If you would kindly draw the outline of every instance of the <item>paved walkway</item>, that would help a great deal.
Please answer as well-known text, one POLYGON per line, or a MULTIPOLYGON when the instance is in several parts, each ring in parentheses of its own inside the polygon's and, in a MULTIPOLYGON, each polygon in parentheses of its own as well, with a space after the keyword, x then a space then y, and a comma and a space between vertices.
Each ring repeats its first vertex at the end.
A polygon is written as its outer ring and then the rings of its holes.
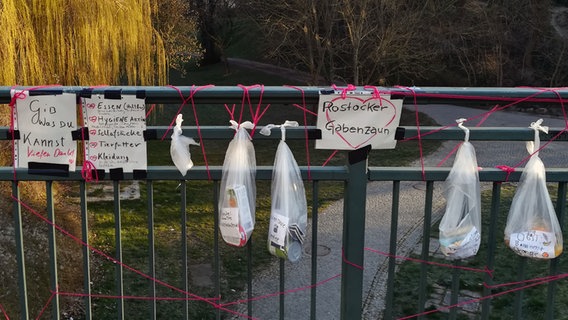
MULTIPOLYGON (((340 277, 332 278, 341 273, 342 223, 343 201, 338 201, 319 213, 318 243, 320 247, 318 262, 318 281, 331 280, 317 287, 317 319, 339 319, 340 305, 340 277)), ((397 252, 401 255, 410 253, 421 240, 424 205, 424 182, 401 182, 401 189, 397 252)), ((388 252, 390 231, 390 218, 392 182, 373 182, 368 185, 367 195, 366 236, 365 246, 384 252, 388 252)), ((384 304, 387 258, 370 252, 366 252, 364 267, 364 319, 380 319, 384 304)), ((481 142, 473 141, 477 154, 479 167, 493 167, 497 165, 514 166, 527 155, 524 142, 481 142)), ((528 127, 530 123, 543 117, 544 125, 559 128, 565 127, 562 119, 517 112, 498 112, 491 115, 482 126, 509 127, 528 127)), ((450 106, 424 106, 419 109, 430 116, 441 125, 454 124, 457 118, 469 118, 484 112, 480 109, 450 106)), ((301 261, 296 264, 286 263, 285 274, 287 290, 309 286, 311 277, 311 257, 307 250, 301 261)), ((310 297, 310 290, 308 289, 285 295, 285 319, 309 319, 310 297)), ((279 276, 278 262, 273 263, 255 276, 253 283, 253 296, 257 297, 278 292, 279 276)), ((541 157, 546 167, 556 167, 565 166, 568 155, 568 144, 561 142, 553 142, 541 151, 541 157)), ((259 319, 277 319, 279 296, 258 300, 253 303, 253 316, 259 319)), ((438 151, 424 159, 425 166, 435 166, 453 149, 457 141, 444 142, 438 151)), ((433 210, 439 217, 444 206, 444 201, 440 193, 441 184, 436 182, 433 210)), ((453 155, 444 166, 451 166, 453 162, 453 155)), ((475 120, 464 125, 472 127, 476 124, 475 120)), ((413 166, 420 167, 420 162, 415 162, 413 166)), ((310 248, 310 237, 305 248, 310 248)), ((246 310, 245 304, 240 311, 246 310)))

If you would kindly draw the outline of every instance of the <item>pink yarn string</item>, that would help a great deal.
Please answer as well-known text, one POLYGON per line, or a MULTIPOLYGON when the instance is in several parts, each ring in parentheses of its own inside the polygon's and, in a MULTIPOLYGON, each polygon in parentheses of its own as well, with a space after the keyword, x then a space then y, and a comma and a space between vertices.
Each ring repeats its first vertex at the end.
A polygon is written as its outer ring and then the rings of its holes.
POLYGON ((177 87, 172 85, 168 85, 168 87, 173 89, 177 91, 179 95, 182 102, 175 115, 169 125, 168 128, 162 137, 161 140, 162 141, 165 139, 173 127, 175 123, 178 114, 180 114, 183 108, 189 101, 193 101, 193 98, 196 93, 201 90, 207 88, 214 87, 214 85, 210 84, 209 85, 199 86, 197 87, 193 84, 190 93, 190 94, 186 99, 183 95, 182 91, 177 87))
POLYGON ((36 211, 31 207, 19 199, 13 196, 11 196, 13 200, 17 202, 34 215, 49 225, 53 227, 73 241, 88 248, 91 252, 100 256, 115 264, 119 265, 133 273, 167 288, 193 298, 198 301, 204 302, 212 306, 217 309, 242 317, 249 319, 255 319, 246 315, 227 309, 207 298, 205 298, 183 290, 158 279, 150 276, 134 268, 119 261, 115 258, 107 254, 78 238, 65 229, 49 220, 36 211))
POLYGON ((245 106, 245 102, 248 103, 249 108, 253 125, 250 136, 253 137, 257 126, 259 121, 264 115, 271 105, 268 103, 264 109, 261 108, 264 91, 264 85, 255 84, 251 86, 247 86, 240 84, 237 85, 243 90, 243 95, 241 103, 241 110, 238 123, 239 123, 239 127, 243 119, 243 115, 245 106), (256 109, 253 109, 253 107, 250 95, 250 89, 260 88, 259 100, 256 106, 256 109))
POLYGON ((154 110, 156 105, 157 104, 151 104, 149 109, 145 116, 146 120, 150 115, 154 110))
POLYGON ((484 269, 480 269, 461 266, 458 266, 431 261, 401 256, 396 255, 392 255, 386 252, 385 252, 370 248, 364 248, 364 250, 378 254, 384 256, 406 261, 414 262, 424 264, 453 269, 458 269, 468 271, 470 272, 483 273, 490 275, 492 277, 493 270, 491 270, 486 267, 484 269))
POLYGON ((336 275, 331 277, 314 284, 302 287, 286 290, 287 291, 276 292, 260 296, 249 299, 243 299, 232 302, 221 304, 221 306, 228 306, 256 301, 274 297, 303 291, 314 288, 314 287, 318 287, 342 276, 340 273, 336 275))
MULTIPOLYGON (((523 98, 507 97, 484 96, 480 95, 465 95, 451 94, 429 93, 423 93, 417 92, 415 96, 422 98, 442 98, 456 100, 475 101, 479 101, 484 100, 493 101, 512 102, 512 104, 517 104, 521 102, 538 102, 543 103, 550 102, 554 103, 559 101, 555 98, 535 98, 547 90, 542 90, 544 91, 534 93, 527 96, 523 98)), ((403 94, 408 94, 403 91, 396 91, 392 90, 388 93, 403 94)), ((561 100, 564 102, 568 102, 568 98, 561 100)), ((561 88, 562 90, 567 89, 565 88, 561 88)), ((559 90, 560 88, 556 89, 559 90)))
POLYGON ((504 165, 499 165, 495 167, 507 173, 507 175, 505 179, 505 181, 508 181, 510 176, 514 171, 515 173, 515 167, 512 167, 504 165))
POLYGON ((212 179, 205 149, 204 142, 202 137, 201 128, 199 123, 198 116, 194 99, 194 93, 200 88, 198 88, 190 94, 191 104, 193 110, 195 121, 197 127, 198 135, 202 152, 205 165, 208 178, 208 180, 212 180, 212 179))
POLYGON ((562 279, 567 277, 568 274, 562 274, 564 275, 555 276, 543 281, 536 282, 528 285, 522 286, 508 290, 478 298, 463 301, 453 305, 445 306, 439 306, 435 309, 412 315, 399 318, 397 319, 402 320, 410 319, 450 309, 490 299, 514 292, 523 290, 543 284, 562 279))
POLYGON ((306 153, 308 181, 312 181, 311 174, 311 166, 309 146, 308 128, 307 113, 307 108, 305 96, 305 92, 302 88, 294 86, 288 85, 285 86, 296 90, 301 92, 302 100, 302 105, 300 109, 304 110, 303 111, 304 128, 305 142, 305 151, 306 153))
POLYGON ((305 108, 305 107, 302 106, 298 104, 291 104, 295 107, 303 111, 308 114, 315 116, 317 116, 317 113, 305 108))
POLYGON ((344 248, 342 248, 342 261, 348 265, 349 265, 356 268, 360 270, 364 270, 364 267, 355 263, 352 262, 347 259, 345 255, 344 248))
POLYGON ((211 85, 198 86, 192 85, 189 96, 186 99, 180 89, 171 85, 167 86, 177 91, 179 95, 182 102, 166 131, 161 139, 163 141, 173 127, 177 117, 182 111, 183 107, 189 102, 190 102, 194 116, 201 148, 208 178, 208 181, 212 179, 206 153, 198 118, 194 97, 197 92, 204 89, 210 88, 215 86, 210 84, 211 85))
POLYGON ((348 93, 348 92, 352 92, 356 90, 357 88, 357 87, 351 84, 348 84, 347 87, 338 87, 334 84, 332 84, 332 88, 336 91, 341 91, 341 98, 344 99, 345 99, 348 93))
POLYGON ((338 152, 340 150, 334 150, 331 154, 324 162, 322 165, 322 167, 325 167, 338 152))
POLYGON ((41 310, 39 314, 36 318, 36 320, 38 320, 42 318, 42 316, 45 312, 49 306, 49 305, 53 299, 56 295, 56 294, 52 292, 46 303, 41 310))
POLYGON ((415 118, 418 135, 419 153, 420 157, 420 161, 422 173, 422 177, 423 181, 426 181, 426 176, 424 164, 423 147, 422 142, 422 138, 420 126, 419 115, 416 91, 412 88, 408 87, 395 86, 398 88, 401 88, 405 90, 407 90, 411 92, 413 97, 413 103, 415 111, 415 118))
POLYGON ((231 120, 235 120, 234 115, 236 104, 234 104, 233 103, 232 108, 229 108, 227 104, 224 104, 224 106, 229 115, 231 120))
POLYGON ((5 320, 10 320, 10 319, 6 311, 2 305, 1 303, 0 305, 0 310, 4 316, 5 318, 5 320))
POLYGON ((515 171, 515 169, 525 163, 547 146, 554 141, 565 132, 568 131, 568 117, 565 109, 564 100, 558 91, 558 89, 552 88, 543 88, 536 94, 541 94, 547 92, 553 92, 557 96, 558 100, 556 101, 560 104, 564 119, 565 123, 565 127, 548 141, 540 146, 539 148, 524 158, 518 163, 515 166, 511 167, 503 165, 497 166, 495 167, 507 172, 506 181, 508 181, 511 173, 515 171))
MULTIPOLYGON (((491 115, 499 108, 499 105, 495 105, 489 112, 484 113, 484 115, 481 120, 477 123, 475 127, 480 127, 489 117, 491 115)), ((459 142, 454 148, 448 155, 437 164, 437 168, 443 165, 452 155, 456 153, 459 148, 463 143, 464 142, 459 142)))
POLYGON ((557 280, 568 276, 568 274, 564 273, 566 274, 554 275, 543 277, 528 279, 520 281, 511 282, 505 283, 500 284, 490 285, 484 282, 483 284, 485 288, 492 289, 494 289, 504 287, 514 286, 527 283, 532 283, 536 282, 549 281, 557 280))
POLYGON ((365 88, 363 89, 367 90, 371 90, 373 93, 373 98, 381 100, 380 101, 382 106, 382 102, 387 99, 382 97, 379 90, 376 86, 367 85, 363 87, 365 88))
MULTIPOLYGON (((501 111, 523 102, 559 102, 558 99, 536 99, 535 97, 549 91, 542 90, 520 99, 516 98, 515 99, 511 98, 496 97, 494 98, 489 96, 485 97, 477 96, 466 96, 443 94, 430 94, 416 93, 416 97, 445 98, 451 99, 472 100, 478 101, 481 98, 504 101, 511 102, 502 106, 496 106, 491 110, 466 119, 468 121, 474 120, 480 117, 486 117, 490 114, 497 111, 501 111)), ((436 133, 457 125, 456 123, 451 125, 447 125, 420 135, 404 139, 403 142, 419 139, 419 138, 436 133)), ((568 99, 560 99, 563 102, 568 99)))

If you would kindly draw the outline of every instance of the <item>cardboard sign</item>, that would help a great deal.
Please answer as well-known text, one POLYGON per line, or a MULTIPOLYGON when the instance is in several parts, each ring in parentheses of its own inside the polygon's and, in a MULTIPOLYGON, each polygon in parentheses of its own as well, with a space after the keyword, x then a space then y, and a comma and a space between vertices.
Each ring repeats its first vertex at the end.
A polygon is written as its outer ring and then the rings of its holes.
POLYGON ((20 139, 16 141, 14 158, 18 168, 28 168, 30 162, 50 164, 68 165, 69 171, 74 171, 76 164, 77 144, 72 138, 72 131, 76 129, 77 124, 76 113, 76 95, 66 93, 55 95, 36 95, 30 96, 29 91, 20 91, 12 90, 12 96, 17 95, 14 117, 14 128, 20 131, 20 139))
POLYGON ((124 172, 131 172, 136 169, 146 171, 147 165, 146 143, 144 139, 144 132, 146 128, 145 115, 145 100, 126 95, 119 99, 106 99, 101 95, 94 95, 90 98, 82 98, 82 106, 85 126, 89 128, 89 139, 86 150, 86 159, 94 164, 95 168, 107 170, 117 168, 122 168, 124 172))
POLYGON ((373 149, 393 149, 396 145, 395 135, 396 129, 399 125, 402 108, 402 99, 391 100, 389 95, 376 96, 366 92, 350 92, 344 98, 340 93, 328 94, 320 94, 318 107, 317 126, 322 132, 322 139, 316 141, 316 149, 349 150, 354 150, 370 144, 373 149))

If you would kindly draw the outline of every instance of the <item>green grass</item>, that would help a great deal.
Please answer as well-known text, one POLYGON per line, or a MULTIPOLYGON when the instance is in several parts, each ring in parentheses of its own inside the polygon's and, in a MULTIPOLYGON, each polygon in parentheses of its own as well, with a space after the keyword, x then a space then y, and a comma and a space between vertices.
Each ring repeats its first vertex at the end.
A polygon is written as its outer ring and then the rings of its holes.
MULTIPOLYGON (((524 267, 525 279, 549 276, 550 261, 534 260, 518 256, 504 244, 503 235, 509 208, 516 189, 513 185, 504 184, 501 193, 500 210, 498 217, 495 247, 495 260, 493 284, 509 283, 523 280, 518 277, 518 271, 520 267, 524 267)), ((418 299, 417 281, 420 277, 421 265, 413 262, 403 262, 396 276, 394 308, 396 317, 406 316, 416 314, 418 309, 417 303, 418 299)), ((522 307, 523 319, 543 319, 547 300, 548 285, 539 285, 522 291, 522 307)), ((487 262, 489 219, 491 202, 491 191, 482 192, 482 242, 479 252, 475 257, 462 262, 463 266, 479 269, 484 269, 487 262)), ((491 299, 491 306, 490 319, 513 319, 514 311, 514 303, 517 293, 508 293, 491 299)), ((436 266, 428 266, 428 294, 432 292, 431 289, 434 284, 447 288, 451 288, 452 269, 436 266)), ((484 274, 480 273, 461 271, 460 276, 460 290, 465 289, 479 293, 483 293, 484 274)), ((556 319, 568 319, 568 315, 565 312, 565 306, 568 301, 568 289, 561 281, 557 283, 554 306, 556 319)), ((558 269, 561 274, 568 269, 568 261, 563 253, 559 259, 558 269)), ((428 319, 445 319, 448 315, 441 312, 437 312, 427 316, 428 319)), ((514 286, 508 286, 492 290, 494 295, 516 287, 514 286)), ((436 240, 438 236, 438 224, 432 227, 432 235, 436 240)), ((551 198, 556 201, 557 188, 550 188, 551 198)), ((432 261, 452 264, 445 259, 431 258, 432 261)), ((413 258, 419 259, 421 257, 413 254, 413 258)), ((564 239, 564 249, 568 241, 564 239)))
MULTIPOLYGON (((180 207, 181 195, 175 181, 161 181, 154 184, 156 258, 157 278, 179 288, 181 284, 181 216, 180 207)), ((213 264, 214 229, 213 218, 213 183, 206 181, 187 181, 187 240, 190 265, 208 263, 213 264)), ((123 259, 125 264, 144 272, 148 269, 147 251, 148 243, 146 196, 146 185, 141 183, 141 199, 134 201, 121 201, 123 259)), ((221 241, 221 294, 225 302, 238 296, 246 284, 246 249, 230 247, 221 241)), ((222 65, 214 65, 191 71, 187 83, 207 84, 211 83, 233 85, 238 83, 251 84, 282 85, 290 81, 246 70, 234 69, 227 76, 222 65)), ((277 259, 266 251, 266 238, 270 214, 270 181, 257 181, 257 200, 256 223, 252 241, 252 267, 257 268, 277 259)), ((93 219, 91 226, 91 238, 95 247, 104 248, 110 255, 114 254, 114 228, 113 201, 91 204, 89 209, 93 219)), ((419 157, 417 142, 399 143, 396 149, 370 153, 370 165, 404 166, 419 157)), ((95 293, 115 295, 115 265, 107 261, 97 260, 98 271, 95 275, 93 289, 95 293)), ((228 125, 229 118, 222 105, 198 105, 197 109, 200 125, 228 125)), ((274 106, 267 111, 260 124, 281 123, 285 120, 303 120, 303 111, 288 105, 274 106)), ((148 165, 172 165, 169 153, 169 141, 149 141, 148 165)), ((149 294, 149 281, 137 275, 125 270, 125 295, 145 296, 149 294)), ((258 165, 269 165, 273 163, 278 140, 258 141, 254 140, 258 165)), ((343 197, 343 182, 321 182, 318 198, 323 206, 343 197)), ((228 141, 205 140, 204 144, 209 165, 222 165, 228 141)), ((162 318, 180 318, 183 304, 178 301, 160 301, 157 309, 162 318)), ((126 311, 130 319, 146 319, 149 311, 148 302, 127 300, 126 311)), ((109 299, 96 299, 95 318, 109 318, 116 314, 116 301, 109 299)), ((213 308, 204 302, 190 302, 190 319, 210 319, 213 314, 213 308)), ((163 106, 153 119, 153 124, 168 125, 180 106, 163 106)), ((330 156, 331 150, 315 150, 313 140, 309 144, 311 166, 319 166, 330 156)), ((307 165, 304 141, 288 141, 299 165, 307 165)), ((190 283, 190 292, 206 297, 213 297, 214 292, 212 287, 195 287, 190 283)), ((205 165, 200 147, 192 147, 192 159, 197 167, 205 165)), ((181 294, 158 285, 157 296, 182 298, 181 294)), ((195 125, 193 113, 189 105, 182 112, 187 126, 195 125)), ((331 160, 330 165, 345 165, 347 152, 340 152, 331 160)), ((413 112, 403 112, 401 125, 413 125, 415 120, 413 112)), ((440 145, 436 142, 424 143, 425 154, 430 153, 440 145)), ((430 119, 421 114, 422 125, 435 125, 430 119)), ((311 188, 306 184, 308 203, 311 203, 311 188)), ((178 79, 174 82, 179 85, 184 83, 185 79, 178 79)), ((315 123, 315 117, 309 117, 309 123, 315 123)))

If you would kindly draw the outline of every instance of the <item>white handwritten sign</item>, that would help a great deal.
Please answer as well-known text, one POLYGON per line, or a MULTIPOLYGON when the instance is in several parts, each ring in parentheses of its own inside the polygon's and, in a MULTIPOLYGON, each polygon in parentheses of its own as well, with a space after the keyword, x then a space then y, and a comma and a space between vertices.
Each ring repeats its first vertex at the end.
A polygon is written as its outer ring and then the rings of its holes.
POLYGON ((122 168, 124 172, 131 172, 135 170, 145 170, 147 167, 146 144, 143 133, 146 128, 145 115, 145 101, 134 96, 125 95, 120 99, 106 99, 101 95, 94 95, 90 98, 82 98, 82 105, 84 121, 89 130, 89 139, 86 150, 86 159, 94 164, 97 169, 107 170, 117 168, 122 168))
POLYGON ((69 171, 75 171, 77 143, 72 139, 72 131, 76 129, 77 124, 76 113, 76 95, 66 93, 55 95, 38 95, 30 96, 29 91, 22 91, 12 90, 12 96, 17 95, 14 117, 14 128, 20 131, 20 138, 15 145, 15 162, 19 168, 28 168, 31 162, 68 165, 69 171))
POLYGON ((341 94, 320 94, 318 109, 317 126, 322 132, 322 138, 316 141, 316 149, 353 150, 370 144, 373 149, 391 149, 396 146, 395 133, 400 121, 400 117, 402 109, 402 99, 391 100, 389 95, 376 96, 362 92, 346 94, 343 98, 341 94))

